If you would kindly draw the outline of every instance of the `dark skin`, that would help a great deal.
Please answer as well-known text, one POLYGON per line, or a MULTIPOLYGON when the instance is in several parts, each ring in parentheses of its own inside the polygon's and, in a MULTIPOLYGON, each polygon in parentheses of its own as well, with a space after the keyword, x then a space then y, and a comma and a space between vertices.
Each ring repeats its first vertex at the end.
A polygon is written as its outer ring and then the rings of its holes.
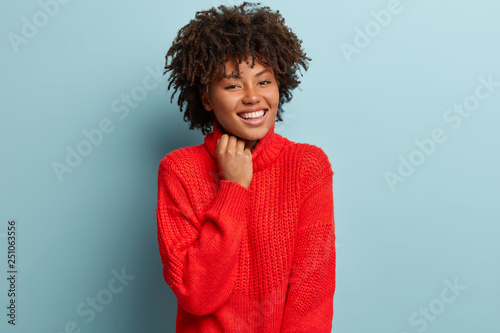
POLYGON ((253 175, 253 170, 252 153, 250 148, 245 148, 245 140, 239 139, 235 136, 223 134, 217 143, 216 152, 221 168, 221 172, 224 178, 229 181, 233 181, 243 186, 248 189, 250 185, 253 175))
POLYGON ((224 131, 217 145, 216 152, 221 169, 222 176, 227 180, 236 182, 248 189, 252 180, 253 170, 252 151, 260 139, 264 137, 273 125, 275 120, 279 101, 279 88, 272 69, 258 63, 251 67, 248 54, 246 61, 240 63, 240 72, 236 71, 235 63, 231 60, 226 61, 226 66, 233 75, 229 78, 218 77, 211 82, 208 93, 201 96, 205 109, 209 112, 214 112, 219 123, 224 131), (238 113, 259 109, 264 112, 263 121, 258 125, 246 125, 238 115, 238 113))
MULTIPOLYGON (((224 64, 224 60, 233 59, 236 63, 250 55, 252 61, 264 63, 273 71, 279 86, 279 103, 276 121, 282 121, 283 105, 291 100, 293 90, 301 83, 298 76, 301 67, 307 71, 309 59, 301 46, 302 41, 284 24, 283 18, 279 12, 272 11, 268 6, 262 7, 257 4, 245 2, 238 6, 223 6, 199 12, 193 20, 179 31, 166 56, 165 74, 170 72, 168 89, 173 88, 172 101, 175 94, 179 92, 177 103, 184 114, 184 120, 190 123, 190 129, 199 128, 205 136, 210 132, 214 118, 212 114, 206 112, 201 102, 198 89, 205 90, 212 80, 214 73, 220 73, 220 69, 224 64)), ((243 135, 230 131, 235 135, 250 141, 259 140, 255 136, 248 138, 243 135)), ((232 70, 227 68, 225 74, 231 74, 232 70)))

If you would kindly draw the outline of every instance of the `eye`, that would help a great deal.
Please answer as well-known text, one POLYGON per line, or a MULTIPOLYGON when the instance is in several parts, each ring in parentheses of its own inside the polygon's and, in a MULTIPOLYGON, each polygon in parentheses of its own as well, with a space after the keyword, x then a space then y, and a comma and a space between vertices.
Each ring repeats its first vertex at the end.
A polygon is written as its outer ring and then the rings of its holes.
POLYGON ((272 82, 265 80, 263 81, 262 81, 258 84, 265 85, 269 84, 272 82))
POLYGON ((233 89, 237 87, 236 85, 230 85, 225 87, 226 90, 231 89, 233 89))

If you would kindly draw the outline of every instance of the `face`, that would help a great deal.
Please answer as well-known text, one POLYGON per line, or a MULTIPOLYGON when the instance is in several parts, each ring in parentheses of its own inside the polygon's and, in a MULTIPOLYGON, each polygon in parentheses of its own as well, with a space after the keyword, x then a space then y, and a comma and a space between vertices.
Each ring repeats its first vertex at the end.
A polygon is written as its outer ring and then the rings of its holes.
POLYGON ((203 105, 207 111, 214 112, 217 120, 227 134, 233 135, 246 142, 245 147, 251 149, 264 137, 275 122, 279 100, 279 89, 272 69, 263 65, 256 61, 254 67, 251 69, 251 57, 249 61, 242 61, 239 65, 240 72, 238 76, 234 60, 226 61, 226 73, 230 78, 219 76, 210 84, 208 94, 202 94, 203 105), (244 120, 243 116, 249 118, 244 120))

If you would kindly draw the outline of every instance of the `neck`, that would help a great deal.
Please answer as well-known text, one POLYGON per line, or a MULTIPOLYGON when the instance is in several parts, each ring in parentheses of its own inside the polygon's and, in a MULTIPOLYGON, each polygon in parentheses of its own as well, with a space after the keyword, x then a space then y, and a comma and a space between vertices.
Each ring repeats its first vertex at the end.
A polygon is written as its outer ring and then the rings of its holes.
POLYGON ((246 140, 234 135, 230 133, 221 126, 220 126, 223 132, 223 133, 227 134, 231 136, 235 136, 238 140, 243 140, 245 143, 245 149, 248 148, 252 151, 253 151, 255 147, 260 140, 246 140))
MULTIPOLYGON (((251 148, 253 165, 253 171, 258 172, 266 168, 271 165, 284 146, 288 144, 288 140, 276 133, 274 133, 274 123, 273 126, 265 136, 259 140, 253 140, 249 142, 245 140, 245 148, 251 148)), ((225 132, 215 120, 213 123, 213 131, 205 136, 204 142, 206 147, 213 158, 219 163, 216 153, 217 140, 221 137, 222 134, 232 135, 225 132)), ((218 165, 218 169, 220 170, 220 165, 218 165)))
POLYGON ((254 140, 250 141, 244 141, 246 142, 245 147, 246 148, 250 148, 251 151, 253 151, 255 147, 260 140, 254 140))

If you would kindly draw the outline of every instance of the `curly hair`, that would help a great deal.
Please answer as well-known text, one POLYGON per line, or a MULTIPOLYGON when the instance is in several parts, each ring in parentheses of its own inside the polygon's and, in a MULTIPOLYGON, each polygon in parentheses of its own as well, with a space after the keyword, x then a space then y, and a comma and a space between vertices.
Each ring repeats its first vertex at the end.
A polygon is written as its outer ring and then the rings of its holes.
POLYGON ((246 2, 238 6, 228 7, 222 5, 217 8, 197 12, 194 19, 180 29, 165 57, 166 61, 164 75, 170 71, 168 91, 173 84, 174 89, 170 101, 171 103, 178 90, 180 91, 177 102, 180 107, 180 112, 184 112, 184 121, 191 123, 189 129, 199 128, 205 136, 210 132, 215 117, 214 112, 207 112, 203 107, 200 92, 207 91, 210 83, 218 74, 227 77, 225 64, 227 60, 233 59, 239 74, 239 63, 251 55, 253 68, 255 61, 273 69, 279 90, 279 104, 277 112, 278 121, 282 121, 282 105, 292 99, 292 92, 300 83, 297 71, 302 75, 300 67, 307 70, 309 59, 301 46, 302 41, 285 24, 285 20, 278 11, 274 12, 268 7, 259 7, 260 3, 254 4, 246 2))

